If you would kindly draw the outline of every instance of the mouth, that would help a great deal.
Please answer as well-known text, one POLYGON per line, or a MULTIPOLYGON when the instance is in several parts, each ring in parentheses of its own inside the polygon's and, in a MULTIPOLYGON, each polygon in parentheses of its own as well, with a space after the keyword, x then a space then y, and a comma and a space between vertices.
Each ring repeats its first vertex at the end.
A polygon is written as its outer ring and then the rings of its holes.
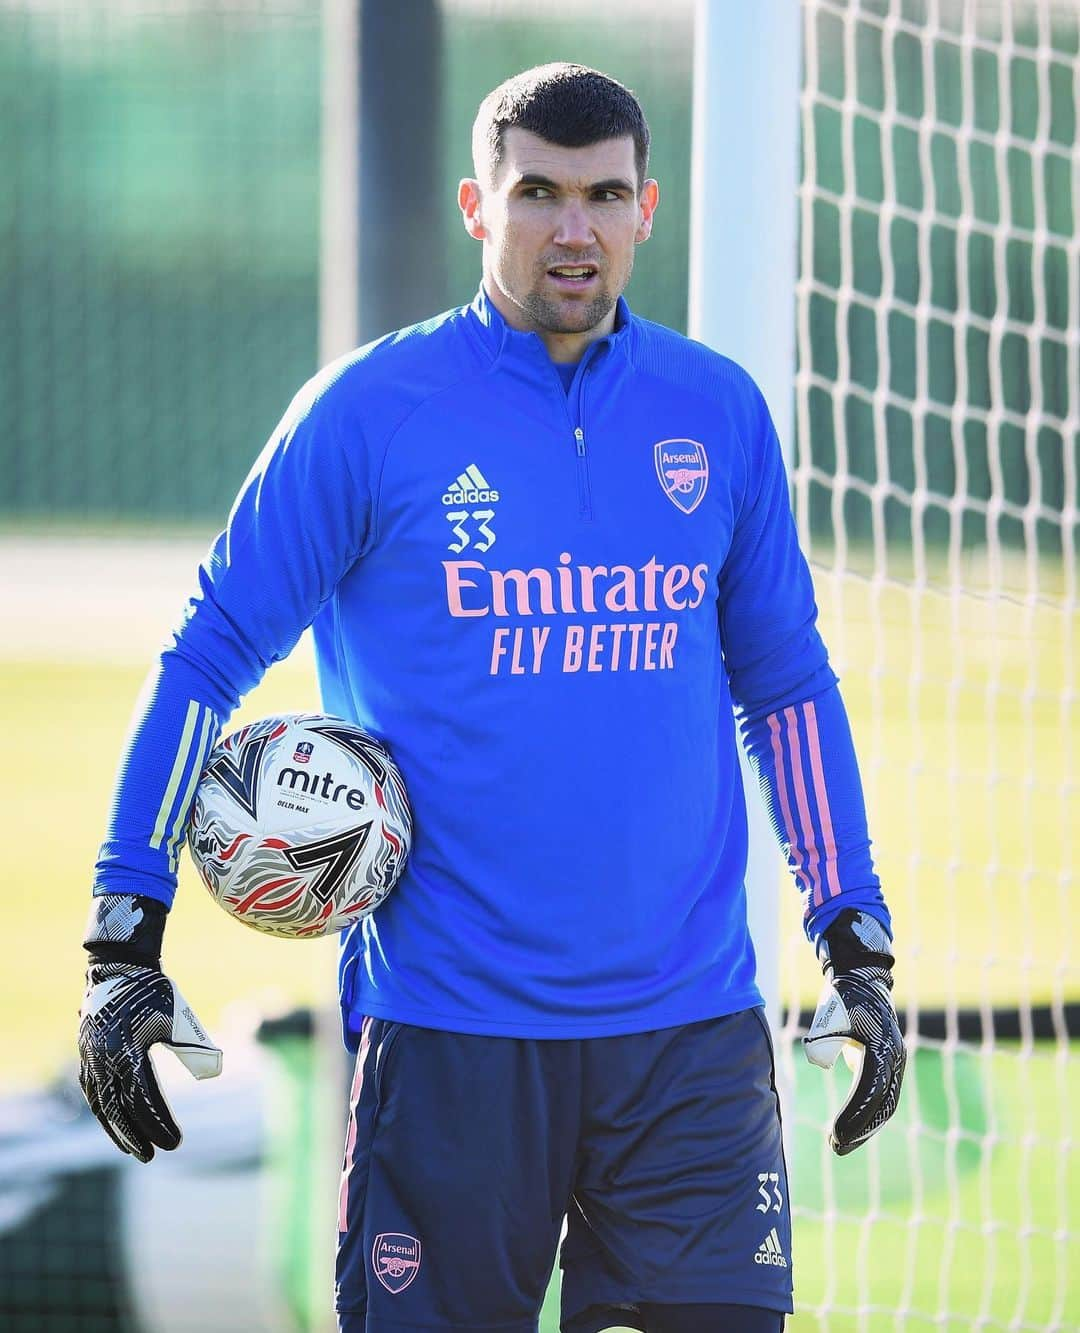
POLYGON ((590 287, 597 279, 599 275, 598 267, 594 264, 586 263, 582 264, 561 264, 547 268, 547 276, 560 287, 567 290, 580 290, 590 287))

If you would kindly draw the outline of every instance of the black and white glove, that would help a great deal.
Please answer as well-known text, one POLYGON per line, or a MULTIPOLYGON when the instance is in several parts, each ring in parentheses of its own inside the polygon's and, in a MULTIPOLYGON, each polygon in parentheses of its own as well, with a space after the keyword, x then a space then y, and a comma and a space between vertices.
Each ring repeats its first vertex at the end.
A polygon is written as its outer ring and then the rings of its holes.
POLYGON ((854 1076, 851 1089, 830 1130, 829 1143, 836 1155, 847 1155, 871 1137, 893 1114, 898 1104, 906 1060, 906 1051, 891 997, 893 956, 891 938, 881 923, 864 912, 849 908, 840 914, 818 940, 817 951, 826 979, 810 1029, 803 1041, 808 1060, 823 1068, 831 1068, 842 1052, 854 1076))
POLYGON ((110 894, 93 898, 84 946, 90 957, 79 1028, 80 1084, 91 1110, 118 1148, 146 1163, 153 1158, 156 1146, 170 1151, 180 1145, 182 1134, 159 1087, 148 1049, 159 1042, 171 1049, 198 1080, 219 1075, 223 1054, 213 1043, 171 980, 161 971, 160 956, 166 909, 159 901, 138 895, 110 894))

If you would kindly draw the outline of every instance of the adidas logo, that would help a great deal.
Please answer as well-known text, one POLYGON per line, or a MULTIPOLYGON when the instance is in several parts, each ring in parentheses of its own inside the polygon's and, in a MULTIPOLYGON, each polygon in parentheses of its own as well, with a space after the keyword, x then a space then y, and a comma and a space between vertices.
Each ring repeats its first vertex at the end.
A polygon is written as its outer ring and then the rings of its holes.
POLYGON ((493 489, 475 464, 471 464, 452 484, 442 496, 442 504, 447 505, 457 505, 495 502, 499 500, 499 492, 493 489))
POLYGON ((775 1266, 787 1268, 789 1263, 783 1254, 781 1244, 775 1226, 758 1248, 754 1256, 754 1263, 761 1265, 775 1266))

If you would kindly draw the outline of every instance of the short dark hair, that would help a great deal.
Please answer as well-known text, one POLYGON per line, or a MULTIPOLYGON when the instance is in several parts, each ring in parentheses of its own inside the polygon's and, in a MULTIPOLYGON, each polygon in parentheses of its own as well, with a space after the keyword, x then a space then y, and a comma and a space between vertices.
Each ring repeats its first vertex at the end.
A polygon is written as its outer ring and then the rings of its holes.
POLYGON ((627 135, 633 139, 639 189, 644 181, 648 163, 650 132, 642 108, 632 92, 614 79, 594 69, 565 61, 530 68, 503 82, 482 100, 471 132, 474 168, 479 176, 486 165, 492 180, 502 160, 504 131, 511 127, 521 128, 561 147, 582 147, 627 135))

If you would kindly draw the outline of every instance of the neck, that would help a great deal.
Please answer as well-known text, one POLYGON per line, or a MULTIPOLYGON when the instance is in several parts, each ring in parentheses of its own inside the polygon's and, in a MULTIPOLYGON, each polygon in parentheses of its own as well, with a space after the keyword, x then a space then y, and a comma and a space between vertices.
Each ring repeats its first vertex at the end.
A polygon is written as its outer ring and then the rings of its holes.
POLYGON ((525 310, 502 290, 489 273, 485 272, 483 276, 485 290, 491 303, 510 327, 519 332, 535 333, 541 340, 551 360, 556 363, 575 363, 580 360, 589 346, 613 333, 617 309, 614 303, 600 324, 579 332, 554 332, 539 326, 525 310))

